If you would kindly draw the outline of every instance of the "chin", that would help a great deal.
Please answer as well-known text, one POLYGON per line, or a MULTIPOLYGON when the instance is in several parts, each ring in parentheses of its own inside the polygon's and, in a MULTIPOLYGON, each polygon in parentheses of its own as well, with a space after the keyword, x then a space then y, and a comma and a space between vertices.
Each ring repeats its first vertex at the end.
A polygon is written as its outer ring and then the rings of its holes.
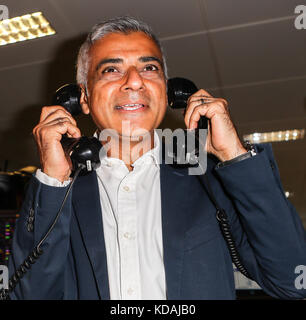
POLYGON ((128 137, 132 140, 139 140, 139 138, 141 138, 150 137, 150 133, 155 129, 153 128, 149 128, 143 127, 145 128, 139 127, 133 127, 133 125, 131 129, 130 127, 130 131, 126 132, 121 132, 122 136, 128 138, 128 137))

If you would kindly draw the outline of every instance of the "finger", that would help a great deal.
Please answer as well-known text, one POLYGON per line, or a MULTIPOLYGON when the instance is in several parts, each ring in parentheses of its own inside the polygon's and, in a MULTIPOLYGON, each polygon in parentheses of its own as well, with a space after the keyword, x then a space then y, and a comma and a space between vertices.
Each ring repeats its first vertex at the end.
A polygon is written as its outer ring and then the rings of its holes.
POLYGON ((200 96, 196 95, 197 96, 193 96, 189 101, 188 106, 185 112, 184 118, 186 126, 188 127, 190 116, 192 113, 194 108, 202 104, 217 103, 223 105, 228 111, 227 104, 228 106, 227 101, 221 98, 216 98, 204 96, 205 95, 200 96))
POLYGON ((200 100, 196 100, 189 102, 187 109, 185 113, 184 120, 187 128, 188 126, 189 128, 189 123, 191 115, 196 107, 198 107, 202 105, 206 105, 208 103, 212 103, 205 100, 203 102, 200 98, 200 100))
POLYGON ((79 128, 72 124, 69 119, 65 118, 61 118, 59 119, 53 120, 53 121, 49 123, 44 125, 38 126, 33 130, 37 140, 42 141, 51 139, 55 139, 59 141, 61 140, 63 134, 67 134, 66 133, 72 137, 77 138, 81 136, 81 132, 80 132, 79 128))
POLYGON ((186 111, 185 109, 184 120, 185 124, 188 129, 189 127, 189 122, 191 115, 193 111, 196 107, 201 105, 201 102, 197 100, 194 101, 190 102, 189 102, 186 111))
POLYGON ((78 127, 71 123, 69 119, 65 118, 60 118, 53 121, 53 122, 46 125, 46 127, 48 127, 56 131, 56 132, 62 134, 60 135, 66 134, 76 138, 81 136, 80 130, 78 127))
POLYGON ((199 121, 201 116, 205 116, 207 112, 207 105, 202 105, 200 106, 195 108, 190 116, 190 117, 187 124, 186 123, 187 128, 192 129, 194 129, 198 127, 198 121, 199 121))
POLYGON ((48 114, 45 118, 45 119, 40 122, 42 124, 46 124, 53 121, 54 120, 61 118, 66 118, 70 120, 74 125, 78 125, 77 124, 75 120, 70 113, 64 110, 60 109, 56 109, 56 110, 48 114))
POLYGON ((205 116, 206 118, 211 119, 218 114, 221 115, 227 114, 228 116, 228 113, 223 104, 213 102, 215 103, 206 104, 195 107, 192 112, 189 119, 188 126, 191 130, 197 127, 197 124, 201 116, 205 116))
POLYGON ((63 127, 67 126, 66 127, 66 135, 67 133, 68 137, 77 138, 81 137, 81 133, 79 128, 76 126, 70 123, 64 122, 63 123, 59 125, 63 127))
POLYGON ((211 98, 206 96, 194 96, 194 97, 190 99, 188 103, 191 104, 189 103, 196 102, 197 104, 201 104, 210 103, 216 101, 216 99, 215 98, 211 98))
POLYGON ((42 122, 38 123, 38 124, 33 130, 33 134, 37 134, 40 130, 46 127, 48 127, 59 124, 60 126, 64 121, 69 122, 75 125, 68 116, 65 115, 61 117, 58 116, 58 113, 56 116, 52 114, 42 122))
POLYGON ((210 98, 215 98, 205 90, 203 89, 201 89, 199 90, 189 97, 188 102, 194 98, 195 97, 199 97, 199 98, 203 97, 210 98))
POLYGON ((51 113, 53 113, 58 110, 61 110, 67 114, 71 115, 64 107, 57 105, 55 106, 44 106, 42 109, 40 117, 40 122, 44 121, 51 113))
POLYGON ((218 98, 210 97, 203 95, 199 96, 194 96, 190 98, 189 103, 198 101, 198 103, 202 103, 200 104, 207 103, 216 102, 224 104, 226 106, 228 106, 228 102, 224 99, 222 98, 218 98))

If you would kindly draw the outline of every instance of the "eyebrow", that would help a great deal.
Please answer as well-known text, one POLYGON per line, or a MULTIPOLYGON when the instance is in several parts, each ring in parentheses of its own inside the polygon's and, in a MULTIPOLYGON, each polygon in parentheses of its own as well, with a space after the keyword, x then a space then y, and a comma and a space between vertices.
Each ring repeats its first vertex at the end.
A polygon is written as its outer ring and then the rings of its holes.
MULTIPOLYGON (((96 71, 98 71, 103 65, 108 64, 118 64, 123 63, 123 59, 119 58, 107 58, 103 59, 98 63, 96 67, 96 71)), ((143 56, 138 59, 141 62, 149 62, 154 61, 158 62, 163 68, 163 64, 162 61, 158 58, 154 56, 143 56)))
POLYGON ((153 61, 157 62, 162 66, 163 66, 162 61, 158 58, 154 56, 142 56, 144 57, 140 57, 139 60, 141 62, 149 62, 153 61))
POLYGON ((96 69, 97 72, 104 64, 108 64, 110 63, 114 64, 123 63, 123 59, 117 58, 105 58, 107 59, 103 59, 97 64, 96 69))

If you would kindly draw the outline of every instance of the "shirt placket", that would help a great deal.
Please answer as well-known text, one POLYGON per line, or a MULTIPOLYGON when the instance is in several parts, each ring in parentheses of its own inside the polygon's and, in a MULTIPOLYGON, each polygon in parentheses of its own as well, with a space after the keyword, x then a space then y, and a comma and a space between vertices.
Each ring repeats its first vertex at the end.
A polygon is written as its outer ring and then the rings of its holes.
POLYGON ((119 224, 118 229, 120 254, 121 294, 123 300, 137 299, 141 299, 141 291, 139 265, 139 251, 137 237, 137 230, 136 183, 132 173, 130 173, 120 183, 118 190, 118 212, 119 224))

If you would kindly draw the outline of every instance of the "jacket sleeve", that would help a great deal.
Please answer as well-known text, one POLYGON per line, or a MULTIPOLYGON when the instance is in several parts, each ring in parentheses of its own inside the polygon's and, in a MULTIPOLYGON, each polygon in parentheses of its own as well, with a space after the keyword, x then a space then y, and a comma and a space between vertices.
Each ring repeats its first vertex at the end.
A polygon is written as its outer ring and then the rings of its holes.
MULTIPOLYGON (((54 228, 41 246, 43 253, 19 281, 15 289, 10 295, 10 299, 62 299, 64 295, 65 267, 69 249, 71 209, 71 192, 54 228)), ((11 277, 32 251, 35 246, 40 242, 53 222, 61 205, 68 187, 54 187, 43 184, 33 176, 29 184, 24 202, 15 229, 12 246, 12 253, 9 260, 9 276, 11 277)))
POLYGON ((271 144, 257 146, 258 155, 214 170, 220 179, 224 189, 231 199, 235 210, 228 212, 231 228, 241 260, 251 276, 261 287, 265 291, 271 296, 286 299, 301 299, 306 297, 306 290, 305 286, 296 285, 296 280, 298 276, 295 272, 297 266, 306 266, 306 235, 299 215, 285 196, 281 183, 277 166, 273 156, 271 144))

